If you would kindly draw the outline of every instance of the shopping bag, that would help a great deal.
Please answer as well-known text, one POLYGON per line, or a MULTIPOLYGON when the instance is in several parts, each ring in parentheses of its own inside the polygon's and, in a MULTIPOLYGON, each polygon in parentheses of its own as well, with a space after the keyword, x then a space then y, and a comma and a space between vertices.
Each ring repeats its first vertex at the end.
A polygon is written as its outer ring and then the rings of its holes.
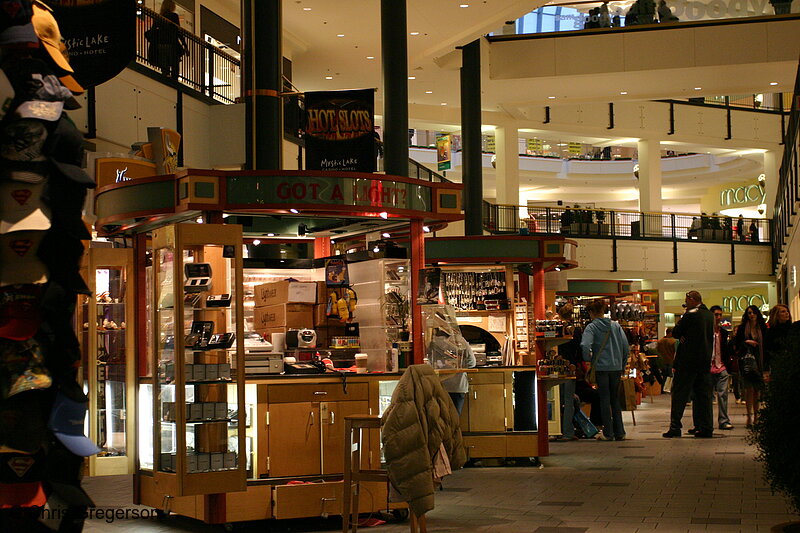
POLYGON ((592 438, 598 434, 598 430, 586 415, 581 409, 577 409, 573 417, 573 421, 575 425, 579 428, 586 438, 592 438))
POLYGON ((621 379, 619 383, 619 389, 618 398, 621 410, 628 411, 636 410, 636 393, 634 380, 630 379, 621 379))
POLYGON ((673 380, 673 376, 667 376, 665 380, 664 386, 662 387, 662 391, 666 393, 670 393, 671 391, 672 384, 673 380))

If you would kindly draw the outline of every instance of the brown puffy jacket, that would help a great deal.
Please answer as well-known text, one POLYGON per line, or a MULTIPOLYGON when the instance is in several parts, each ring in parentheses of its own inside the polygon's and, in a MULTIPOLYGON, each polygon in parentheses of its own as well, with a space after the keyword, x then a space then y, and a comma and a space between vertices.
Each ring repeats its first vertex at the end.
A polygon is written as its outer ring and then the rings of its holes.
POLYGON ((434 508, 433 458, 443 443, 452 470, 461 468, 466 460, 458 414, 450 397, 441 385, 440 380, 429 365, 411 365, 399 381, 391 400, 391 404, 382 418, 382 440, 389 479, 393 486, 408 503, 410 509, 417 517, 434 508))

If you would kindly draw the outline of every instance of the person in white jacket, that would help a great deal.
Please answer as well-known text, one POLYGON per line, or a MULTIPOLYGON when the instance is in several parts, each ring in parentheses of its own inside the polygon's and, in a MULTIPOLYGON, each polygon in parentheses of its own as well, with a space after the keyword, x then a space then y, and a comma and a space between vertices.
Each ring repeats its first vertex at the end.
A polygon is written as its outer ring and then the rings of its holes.
POLYGON ((581 342, 584 362, 594 360, 603 426, 603 432, 597 436, 598 440, 625 440, 625 432, 618 395, 620 379, 629 355, 630 348, 626 335, 619 323, 603 317, 609 307, 604 300, 594 300, 586 306, 592 321, 584 330, 581 342))

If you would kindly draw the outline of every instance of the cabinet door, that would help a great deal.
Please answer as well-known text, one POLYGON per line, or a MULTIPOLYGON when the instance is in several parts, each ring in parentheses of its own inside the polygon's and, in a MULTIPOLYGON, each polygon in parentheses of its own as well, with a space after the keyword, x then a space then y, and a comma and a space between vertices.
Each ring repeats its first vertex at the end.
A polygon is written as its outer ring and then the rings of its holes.
POLYGON ((269 448, 269 473, 271 477, 314 475, 320 475, 320 426, 319 407, 309 402, 299 403, 278 403, 269 405, 269 424, 268 428, 269 448))
MULTIPOLYGON (((323 474, 342 474, 344 467, 345 440, 344 429, 344 416, 369 413, 369 405, 366 401, 349 401, 327 402, 320 405, 322 429, 322 440, 323 474)), ((364 430, 362 449, 362 468, 369 468, 370 450, 368 432, 364 430)))
POLYGON ((468 413, 469 421, 469 430, 472 432, 505 431, 505 401, 503 384, 472 384, 468 395, 469 409, 468 413))

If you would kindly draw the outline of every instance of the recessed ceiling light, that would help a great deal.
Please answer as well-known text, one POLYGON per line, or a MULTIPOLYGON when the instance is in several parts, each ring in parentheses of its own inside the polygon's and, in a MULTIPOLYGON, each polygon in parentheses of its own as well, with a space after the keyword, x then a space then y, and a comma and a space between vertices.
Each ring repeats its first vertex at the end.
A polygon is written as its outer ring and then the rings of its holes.
POLYGON ((548 99, 554 99, 557 97, 553 96, 548 96, 548 99))
POLYGON ((417 78, 414 76, 409 76, 408 79, 410 80, 414 80, 417 78))
POLYGON ((334 78, 331 76, 326 76, 325 79, 327 80, 331 80, 334 78))
POLYGON ((699 87, 695 87, 694 90, 700 90, 703 88, 699 87))
POLYGON ((304 7, 303 10, 305 11, 309 11, 313 8, 308 7, 304 7))
POLYGON ((445 106, 448 104, 445 102, 443 102, 439 105, 445 106))
POLYGON ((366 56, 366 59, 369 60, 373 60, 376 58, 373 56, 366 56))
POLYGON ((346 36, 344 35, 346 34, 337 34, 337 37, 341 38, 346 36))
POLYGON ((462 8, 468 8, 469 6, 469 4, 460 4, 459 7, 462 8))
POLYGON ((298 214, 299 212, 300 211, 294 208, 291 208, 290 211, 291 213, 298 214))
POLYGON ((626 95, 629 93, 626 91, 622 91, 621 90, 620 95, 626 95))
POLYGON ((257 246, 261 244, 261 241, 258 239, 254 239, 252 243, 253 245, 257 246))
POLYGON ((772 86, 778 85, 778 82, 770 82, 769 84, 772 86))
POLYGON ((410 32, 410 35, 415 36, 419 35, 421 33, 419 32, 410 32))
POLYGON ((425 91, 426 94, 431 94, 434 92, 430 90, 429 91, 425 91))
POLYGON ((273 233, 268 233, 267 236, 269 237, 273 237, 276 235, 273 233))
POLYGON ((392 236, 388 233, 384 232, 383 234, 382 232, 382 237, 385 238, 389 238, 392 236))
POLYGON ((429 227, 427 226, 423 226, 423 230, 425 233, 429 233, 431 231, 429 227))

